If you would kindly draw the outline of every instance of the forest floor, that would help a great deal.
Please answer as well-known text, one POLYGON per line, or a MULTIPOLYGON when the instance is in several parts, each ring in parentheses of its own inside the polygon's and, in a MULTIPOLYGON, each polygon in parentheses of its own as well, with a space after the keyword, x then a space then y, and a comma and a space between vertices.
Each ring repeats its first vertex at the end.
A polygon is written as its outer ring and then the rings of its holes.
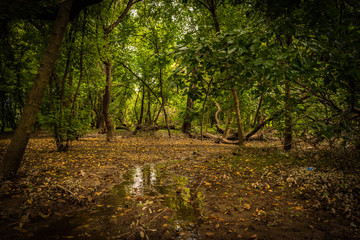
MULTIPOLYGON (((17 180, 1 182, 0 197, 0 239, 202 239, 360 239, 360 174, 355 152, 332 152, 317 150, 303 146, 285 154, 281 149, 281 142, 276 140, 260 141, 248 141, 243 148, 233 145, 217 144, 209 140, 192 139, 176 132, 171 139, 162 131, 150 133, 142 133, 135 136, 126 132, 117 132, 115 141, 107 143, 103 134, 89 134, 72 143, 71 149, 65 153, 57 153, 54 141, 47 132, 35 133, 30 140, 17 180)), ((10 136, 0 136, 0 159, 3 158, 6 147, 10 142, 10 136)))

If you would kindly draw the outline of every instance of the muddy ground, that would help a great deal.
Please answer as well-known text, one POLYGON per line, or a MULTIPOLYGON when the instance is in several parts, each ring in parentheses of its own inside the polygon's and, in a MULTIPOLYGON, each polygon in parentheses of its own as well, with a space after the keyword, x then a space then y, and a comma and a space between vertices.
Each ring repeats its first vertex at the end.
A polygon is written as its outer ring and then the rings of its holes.
MULTIPOLYGON (((360 184, 358 154, 354 152, 331 152, 314 150, 307 145, 285 154, 281 149, 281 142, 275 140, 247 142, 244 147, 214 143, 210 140, 192 139, 175 132, 170 140, 163 131, 144 133, 135 136, 126 132, 118 132, 114 142, 106 143, 104 134, 89 134, 74 143, 68 153, 57 153, 54 141, 47 132, 35 133, 29 143, 24 160, 16 180, 2 182, 0 196, 0 239, 360 239, 360 210, 359 206, 360 184)), ((0 140, 1 160, 11 136, 2 136, 0 140)))

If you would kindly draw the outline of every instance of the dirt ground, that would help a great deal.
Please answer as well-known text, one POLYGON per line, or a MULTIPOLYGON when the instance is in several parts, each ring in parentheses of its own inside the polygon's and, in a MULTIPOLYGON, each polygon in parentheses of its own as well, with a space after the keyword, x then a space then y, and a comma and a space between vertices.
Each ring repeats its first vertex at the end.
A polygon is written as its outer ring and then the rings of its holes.
MULTIPOLYGON (((47 132, 36 133, 30 140, 17 180, 1 182, 0 197, 0 239, 360 239, 360 203, 360 176, 355 154, 322 152, 306 147, 287 153, 282 152, 280 141, 249 141, 241 148, 234 145, 217 144, 210 140, 191 139, 179 133, 174 133, 171 139, 163 131, 144 133, 135 136, 126 132, 117 132, 115 141, 108 143, 102 134, 89 134, 72 143, 70 152, 58 153, 54 141, 47 132)), ((10 142, 10 136, 0 136, 0 157, 3 158, 6 147, 10 142)))

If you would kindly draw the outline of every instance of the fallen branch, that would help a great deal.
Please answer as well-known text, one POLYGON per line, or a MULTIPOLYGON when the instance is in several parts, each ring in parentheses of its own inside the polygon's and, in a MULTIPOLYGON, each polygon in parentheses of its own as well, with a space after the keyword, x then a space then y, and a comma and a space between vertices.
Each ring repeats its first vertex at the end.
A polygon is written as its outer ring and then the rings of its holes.
POLYGON ((7 225, 0 230, 0 233, 7 229, 8 228, 14 225, 21 223, 25 223, 26 222, 17 221, 12 223, 11 223, 7 225))
POLYGON ((198 191, 203 182, 204 182, 205 178, 206 177, 203 177, 200 183, 196 189, 195 191, 190 198, 191 199, 193 199, 195 195, 198 191))
POLYGON ((248 141, 250 137, 254 135, 256 133, 269 122, 273 120, 276 117, 271 117, 273 118, 270 118, 264 121, 257 126, 249 133, 245 136, 245 140, 248 141))
POLYGON ((203 136, 207 138, 209 138, 215 140, 215 142, 221 143, 232 144, 238 144, 238 141, 234 141, 226 139, 223 138, 213 134, 211 134, 207 132, 203 132, 203 136))
POLYGON ((77 197, 75 193, 74 193, 68 189, 58 184, 55 186, 65 191, 66 192, 70 193, 70 195, 71 195, 79 201, 77 202, 81 202, 81 200, 77 197))
POLYGON ((150 224, 152 222, 160 216, 169 209, 167 208, 165 209, 153 218, 146 224, 144 226, 148 227, 150 224))

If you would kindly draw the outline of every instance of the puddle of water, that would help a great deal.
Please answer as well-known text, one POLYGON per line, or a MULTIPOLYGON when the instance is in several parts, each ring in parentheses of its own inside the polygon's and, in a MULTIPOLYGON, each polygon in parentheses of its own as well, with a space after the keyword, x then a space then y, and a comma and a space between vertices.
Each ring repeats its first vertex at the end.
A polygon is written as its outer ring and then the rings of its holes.
POLYGON ((191 240, 199 239, 196 228, 201 224, 199 220, 201 216, 202 203, 205 197, 201 191, 194 192, 190 187, 189 179, 187 177, 168 174, 165 169, 158 165, 148 165, 146 166, 137 166, 132 170, 123 175, 124 180, 121 184, 114 186, 112 193, 112 204, 124 203, 124 199, 128 196, 134 198, 138 197, 155 196, 158 198, 163 205, 173 210, 173 216, 169 221, 173 226, 174 234, 174 238, 179 239, 186 239, 191 240))
MULTIPOLYGON (((124 180, 121 184, 114 186, 109 197, 103 201, 103 207, 96 210, 77 212, 73 217, 65 217, 59 220, 56 226, 51 226, 51 232, 55 233, 55 239, 61 238, 63 232, 65 227, 69 232, 95 220, 99 221, 103 224, 110 221, 113 210, 120 206, 123 208, 131 208, 134 199, 144 198, 145 199, 150 196, 156 197, 163 205, 173 210, 173 214, 172 218, 168 220, 174 228, 174 238, 185 239, 199 239, 196 228, 199 224, 204 196, 201 191, 193 192, 189 185, 189 179, 185 177, 169 174, 166 170, 166 165, 152 164, 151 165, 137 166, 133 169, 128 171, 122 176, 124 180)), ((49 236, 49 231, 47 231, 35 236, 39 239, 46 239, 40 236, 49 236)))

